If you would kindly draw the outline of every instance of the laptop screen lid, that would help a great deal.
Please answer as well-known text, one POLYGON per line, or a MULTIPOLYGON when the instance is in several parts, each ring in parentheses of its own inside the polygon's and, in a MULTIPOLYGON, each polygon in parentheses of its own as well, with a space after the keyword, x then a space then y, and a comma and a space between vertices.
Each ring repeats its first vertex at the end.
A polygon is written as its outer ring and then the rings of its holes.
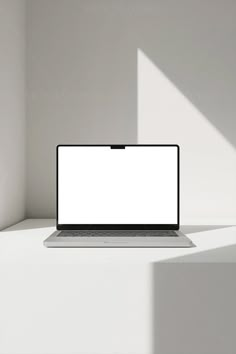
POLYGON ((96 229, 179 229, 179 149, 178 145, 57 145, 57 230, 96 229))

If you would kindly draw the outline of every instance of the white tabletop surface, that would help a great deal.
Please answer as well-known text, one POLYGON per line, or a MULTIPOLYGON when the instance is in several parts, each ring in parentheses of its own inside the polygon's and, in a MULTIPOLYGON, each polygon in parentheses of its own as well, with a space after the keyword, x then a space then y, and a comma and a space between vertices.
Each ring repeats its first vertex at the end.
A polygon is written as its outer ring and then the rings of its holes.
POLYGON ((44 262, 48 263, 58 262, 81 263, 100 262, 104 263, 111 262, 126 262, 130 263, 149 262, 236 262, 236 226, 183 226, 181 229, 193 242, 197 246, 192 248, 146 248, 142 249, 134 248, 116 248, 106 249, 90 248, 84 249, 76 248, 60 249, 56 248, 48 249, 43 246, 43 242, 49 235, 55 231, 55 220, 51 219, 27 219, 11 227, 0 232, 0 262, 15 262, 19 260, 23 260, 23 262, 44 262))
POLYGON ((236 315, 235 305, 236 287, 235 283, 236 239, 236 227, 224 226, 187 226, 182 229, 197 247, 187 249, 167 248, 138 248, 84 249, 78 248, 50 249, 43 247, 43 242, 55 229, 55 220, 40 220, 28 219, 12 227, 0 232, 0 354, 165 354, 235 354, 236 341, 235 337, 236 315))

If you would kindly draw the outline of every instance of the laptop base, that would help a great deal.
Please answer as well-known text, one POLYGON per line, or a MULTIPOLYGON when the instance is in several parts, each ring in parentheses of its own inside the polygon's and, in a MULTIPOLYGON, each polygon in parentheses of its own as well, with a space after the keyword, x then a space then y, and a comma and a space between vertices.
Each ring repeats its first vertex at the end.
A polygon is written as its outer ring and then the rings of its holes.
POLYGON ((175 248, 180 247, 194 247, 192 241, 179 231, 175 231, 178 237, 165 237, 161 236, 161 237, 156 236, 154 237, 140 237, 142 236, 134 237, 129 237, 129 231, 127 231, 127 235, 123 237, 108 237, 110 236, 102 237, 103 236, 95 237, 97 236, 89 237, 70 237, 68 236, 64 237, 58 236, 61 231, 56 231, 44 241, 44 245, 49 248, 115 248, 152 248, 171 247, 175 248))

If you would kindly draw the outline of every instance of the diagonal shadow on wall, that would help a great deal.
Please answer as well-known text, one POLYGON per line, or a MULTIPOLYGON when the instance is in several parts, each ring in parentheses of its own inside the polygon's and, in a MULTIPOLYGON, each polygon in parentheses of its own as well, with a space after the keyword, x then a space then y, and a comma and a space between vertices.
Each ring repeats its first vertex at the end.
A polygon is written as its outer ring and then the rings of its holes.
POLYGON ((236 60, 236 43, 235 39, 236 29, 235 15, 236 11, 236 3, 229 0, 223 2, 210 0, 205 2, 181 0, 177 2, 168 0, 164 2, 152 2, 152 11, 149 15, 148 21, 142 23, 139 46, 143 51, 153 62, 189 100, 225 137, 232 145, 236 147, 236 121, 235 117, 236 103, 236 84, 235 80, 236 74, 235 64, 236 60))

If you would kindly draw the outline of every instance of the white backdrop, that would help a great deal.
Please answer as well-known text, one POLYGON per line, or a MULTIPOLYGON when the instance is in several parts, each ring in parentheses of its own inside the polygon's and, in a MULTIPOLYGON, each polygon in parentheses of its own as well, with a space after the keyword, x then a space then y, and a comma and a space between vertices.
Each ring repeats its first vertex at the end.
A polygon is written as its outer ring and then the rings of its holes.
POLYGON ((236 97, 235 80, 236 44, 235 40, 236 26, 234 15, 236 11, 236 3, 230 0, 209 0, 205 2, 191 0, 169 1, 133 0, 129 1, 103 0, 71 0, 32 0, 27 3, 27 216, 32 217, 55 217, 55 146, 62 143, 178 143, 181 147, 181 223, 236 223, 235 199, 236 162, 235 157, 236 135, 236 97))

